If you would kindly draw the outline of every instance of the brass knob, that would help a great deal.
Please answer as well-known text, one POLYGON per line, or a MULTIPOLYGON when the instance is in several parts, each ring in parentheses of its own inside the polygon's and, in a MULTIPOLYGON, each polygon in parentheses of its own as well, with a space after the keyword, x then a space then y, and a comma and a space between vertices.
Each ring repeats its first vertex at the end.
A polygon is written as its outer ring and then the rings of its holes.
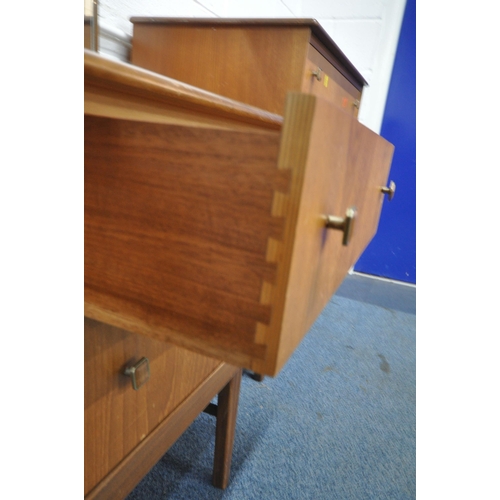
POLYGON ((382 193, 387 194, 388 194, 388 199, 390 202, 393 198, 395 193, 396 187, 396 183, 395 185, 394 181, 390 181, 389 187, 382 187, 381 189, 382 193))
POLYGON ((312 71, 312 76, 313 76, 319 81, 321 81, 322 77, 322 70, 318 67, 316 70, 312 71))
POLYGON ((149 380, 150 376, 149 360, 145 357, 143 357, 134 365, 125 369, 124 374, 131 377, 133 389, 137 390, 145 384, 149 380))
POLYGON ((326 218, 326 227, 329 228, 340 230, 343 232, 343 236, 342 243, 345 247, 348 245, 351 239, 353 231, 354 226, 354 222, 357 215, 357 211, 355 207, 351 207, 346 210, 346 214, 344 218, 336 216, 328 215, 326 218))

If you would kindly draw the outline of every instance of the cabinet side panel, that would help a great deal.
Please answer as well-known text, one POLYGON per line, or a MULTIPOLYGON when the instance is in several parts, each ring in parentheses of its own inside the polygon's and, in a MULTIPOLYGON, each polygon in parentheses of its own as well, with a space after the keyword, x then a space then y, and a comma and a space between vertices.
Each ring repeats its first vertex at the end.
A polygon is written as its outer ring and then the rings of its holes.
POLYGON ((232 26, 170 26, 166 24, 145 24, 134 24, 134 30, 131 60, 134 64, 200 88, 279 114, 283 114, 286 92, 291 91, 300 91, 310 35, 309 27, 297 28, 275 27, 271 28, 251 26, 242 27, 232 26))
POLYGON ((85 116, 85 298, 87 315, 133 331, 178 344, 243 366, 264 355, 265 346, 255 344, 256 324, 269 322, 272 307, 260 303, 262 282, 276 280, 276 265, 265 261, 268 237, 281 238, 284 220, 271 214, 274 190, 287 191, 289 182, 288 176, 276 168, 280 134, 273 132, 255 134, 85 116))

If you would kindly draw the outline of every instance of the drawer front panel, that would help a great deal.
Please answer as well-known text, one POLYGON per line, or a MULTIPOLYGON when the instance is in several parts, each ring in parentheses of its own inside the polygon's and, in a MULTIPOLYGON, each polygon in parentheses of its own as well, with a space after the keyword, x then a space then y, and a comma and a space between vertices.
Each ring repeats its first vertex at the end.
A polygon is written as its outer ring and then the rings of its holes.
POLYGON ((221 362, 139 335, 89 319, 85 318, 85 470, 85 494, 89 491, 129 453, 199 385, 221 362), (137 363, 143 357, 149 358, 150 378, 137 390, 133 389, 131 378, 123 374, 125 369, 137 363))
POLYGON ((303 92, 312 94, 332 102, 345 111, 357 117, 359 109, 359 105, 362 93, 353 86, 335 67, 312 46, 310 44, 303 78, 302 89, 303 92))
MULTIPOLYGON (((289 94, 280 157, 280 168, 293 170, 291 195, 281 203, 283 214, 290 220, 282 243, 284 248, 276 255, 280 263, 277 286, 269 292, 274 313, 271 319, 271 328, 262 335, 269 343, 269 363, 275 362, 274 371, 279 371, 313 323, 376 232, 384 196, 380 189, 386 185, 394 146, 359 123, 355 117, 328 101, 307 94, 289 94), (326 225, 327 215, 344 218, 349 208, 355 208, 357 212, 351 238, 347 245, 343 245, 343 231, 336 229, 328 229, 326 225)), ((265 368, 255 364, 257 371, 265 368)))

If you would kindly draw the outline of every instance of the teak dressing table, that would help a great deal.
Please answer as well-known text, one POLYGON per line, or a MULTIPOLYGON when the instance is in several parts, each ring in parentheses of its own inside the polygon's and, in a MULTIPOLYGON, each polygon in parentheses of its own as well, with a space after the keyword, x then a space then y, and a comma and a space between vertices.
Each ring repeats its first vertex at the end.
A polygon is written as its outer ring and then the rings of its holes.
POLYGON ((172 20, 134 18, 132 64, 120 63, 85 50, 85 498, 124 498, 218 393, 214 485, 227 486, 242 367, 271 377, 278 373, 376 232, 384 194, 392 196, 395 188, 386 186, 394 146, 356 121, 364 80, 315 21, 172 20))

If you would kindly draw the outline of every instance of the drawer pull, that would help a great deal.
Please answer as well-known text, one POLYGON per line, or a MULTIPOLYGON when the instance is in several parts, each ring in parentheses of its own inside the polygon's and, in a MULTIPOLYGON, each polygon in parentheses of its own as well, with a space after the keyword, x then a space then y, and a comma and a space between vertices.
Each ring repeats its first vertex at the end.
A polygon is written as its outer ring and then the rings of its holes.
POLYGON ((354 222, 357 215, 357 211, 355 207, 351 207, 346 210, 346 214, 344 218, 330 215, 326 216, 326 227, 328 228, 340 230, 343 232, 343 236, 342 245, 347 246, 351 239, 353 231, 354 226, 354 222))
POLYGON ((312 76, 313 76, 319 81, 321 81, 322 77, 322 70, 318 67, 316 70, 312 71, 312 76))
POLYGON ((388 194, 388 199, 390 202, 393 198, 395 193, 396 188, 396 184, 392 181, 390 181, 389 187, 382 187, 381 189, 382 193, 387 194, 388 194))
POLYGON ((143 356, 136 364, 131 367, 125 369, 124 374, 131 377, 133 389, 137 390, 145 384, 149 380, 150 376, 149 359, 143 356))

